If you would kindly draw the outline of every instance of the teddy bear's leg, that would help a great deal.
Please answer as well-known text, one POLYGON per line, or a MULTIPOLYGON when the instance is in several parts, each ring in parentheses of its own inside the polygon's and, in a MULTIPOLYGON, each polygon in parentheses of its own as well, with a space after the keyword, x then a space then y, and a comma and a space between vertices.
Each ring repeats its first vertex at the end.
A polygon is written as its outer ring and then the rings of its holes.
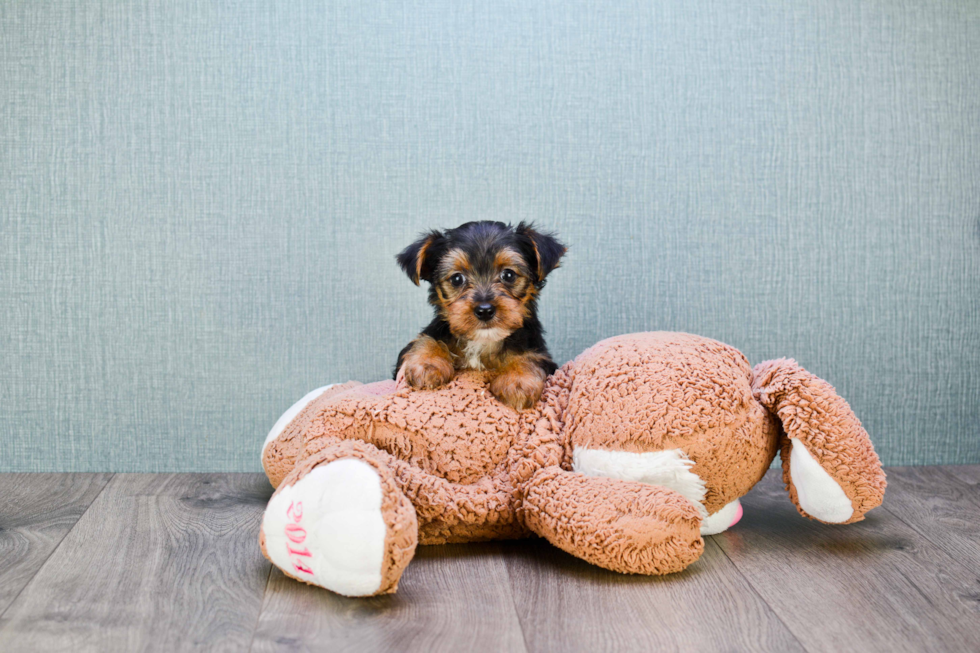
POLYGON ((271 429, 266 438, 263 447, 263 453, 269 445, 279 439, 288 425, 296 418, 296 416, 315 400, 322 396, 328 391, 341 384, 327 384, 308 393, 296 402, 279 417, 271 429))
POLYGON ((403 571, 412 558, 418 541, 418 525, 414 506, 398 487, 390 468, 371 454, 363 443, 340 442, 301 460, 283 480, 267 506, 260 531, 260 545, 267 558, 288 576, 349 596, 366 596, 394 592, 403 571))
POLYGON ((310 392, 292 406, 278 419, 266 438, 262 451, 262 465, 271 484, 276 488, 301 456, 305 443, 305 434, 310 430, 311 422, 319 408, 345 395, 352 389, 357 388, 370 395, 378 395, 391 390, 393 385, 393 381, 383 381, 365 385, 355 381, 351 381, 341 384, 330 384, 310 392))
POLYGON ((467 541, 505 537, 516 537, 524 533, 515 517, 519 501, 519 492, 505 473, 493 474, 470 484, 457 484, 422 470, 412 463, 401 459, 381 449, 372 442, 354 438, 345 440, 338 436, 321 436, 308 442, 305 455, 317 456, 324 451, 349 451, 375 461, 389 469, 398 488, 414 506, 425 544, 436 544, 454 541, 467 541), (463 537, 459 537, 460 532, 468 533, 463 537))
POLYGON ((843 524, 861 520, 866 512, 881 504, 886 484, 885 476, 868 435, 845 400, 839 396, 830 384, 805 370, 790 358, 761 363, 754 368, 752 386, 754 396, 781 421, 784 433, 781 445, 783 476, 792 501, 802 515, 827 523, 843 524))
MULTIPOLYGON (((393 592, 401 573, 411 558, 424 528, 428 544, 455 540, 460 529, 466 533, 466 540, 518 536, 524 531, 515 518, 519 492, 508 483, 506 477, 483 479, 473 484, 455 484, 426 472, 365 441, 324 435, 308 442, 303 457, 282 481, 267 507, 260 536, 265 555, 288 575, 347 595, 366 595, 393 592), (345 577, 337 577, 339 571, 353 568, 351 563, 336 557, 346 551, 371 551, 369 544, 378 542, 377 502, 371 489, 375 483, 363 469, 348 481, 335 470, 351 467, 347 464, 335 468, 333 461, 344 462, 349 460, 372 467, 382 486, 380 514, 386 529, 384 554, 381 558, 381 583, 373 590, 377 574, 359 576, 367 589, 339 584, 345 577), (325 521, 318 517, 312 521, 318 528, 314 534, 304 533, 302 537, 310 555, 297 559, 307 572, 295 567, 296 558, 288 547, 295 549, 297 528, 310 521, 310 515, 328 515, 325 521), (345 511, 359 513, 357 524, 372 523, 375 530, 355 536, 352 531, 337 527, 337 520, 350 519, 352 515, 331 516, 343 505, 350 505, 345 511), (299 523, 294 513, 287 513, 291 501, 303 501, 308 493, 325 501, 334 495, 341 498, 324 504, 304 502, 299 523), (323 574, 305 560, 324 550, 334 557, 327 560, 334 572, 323 574), (357 494, 348 504, 344 503, 348 490, 357 494), (315 471, 325 466, 330 466, 331 474, 315 471), (271 537, 278 537, 277 548, 270 546, 271 537), (319 543, 326 542, 325 550, 319 543)), ((369 571, 374 569, 376 558, 369 558, 369 571)))
POLYGON ((705 544, 700 534, 701 513, 691 501, 671 489, 646 483, 566 472, 557 467, 547 467, 537 472, 526 485, 523 511, 527 527, 560 548, 591 563, 617 572, 656 575, 681 571, 700 557, 705 544))

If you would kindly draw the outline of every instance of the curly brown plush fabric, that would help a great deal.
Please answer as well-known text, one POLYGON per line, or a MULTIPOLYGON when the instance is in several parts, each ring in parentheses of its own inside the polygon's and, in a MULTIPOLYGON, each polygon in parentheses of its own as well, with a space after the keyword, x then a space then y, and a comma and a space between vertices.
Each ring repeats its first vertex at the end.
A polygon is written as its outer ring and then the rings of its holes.
POLYGON ((710 514, 743 495, 763 477, 777 451, 779 429, 773 416, 752 397, 753 372, 746 358, 737 350, 720 342, 688 334, 656 332, 614 337, 594 345, 575 359, 576 380, 569 401, 566 433, 572 446, 631 452, 646 452, 680 448, 695 464, 691 471, 706 482, 705 506, 710 514))
MULTIPOLYGON (((403 381, 335 386, 310 402, 263 450, 263 464, 273 485, 294 484, 312 469, 343 459, 362 460, 378 471, 385 527, 381 583, 372 594, 393 590, 417 543, 432 544, 540 535, 566 551, 605 568, 625 573, 660 574, 680 571, 700 556, 704 545, 700 532, 704 515, 713 515, 745 494, 764 474, 778 450, 782 450, 787 488, 799 509, 788 451, 793 438, 801 442, 817 465, 838 484, 853 506, 852 522, 881 502, 885 479, 869 439, 845 401, 828 384, 787 360, 766 362, 752 369, 742 353, 720 342, 686 334, 658 332, 619 336, 598 343, 550 376, 539 404, 521 414, 499 403, 487 389, 487 374, 465 371, 439 390, 412 390, 403 381)), ((332 547, 345 547, 344 533, 328 533, 332 547)))
POLYGON ((811 518, 800 505, 790 471, 790 449, 793 438, 804 442, 808 451, 821 462, 822 467, 844 491, 853 508, 853 516, 844 523, 860 522, 867 511, 881 504, 886 486, 885 476, 869 436, 851 409, 830 384, 803 369, 793 359, 780 359, 757 364, 753 381, 753 392, 758 401, 779 417, 787 436, 781 443, 781 457, 783 468, 783 480, 794 504, 802 515, 811 518))
POLYGON ((309 404, 291 421, 287 424, 281 434, 274 440, 267 445, 263 454, 263 466, 268 478, 274 487, 278 487, 287 474, 291 471, 302 451, 306 440, 306 434, 310 428, 310 420, 320 406, 330 402, 332 398, 343 393, 352 388, 362 384, 356 381, 349 382, 332 386, 326 390, 309 404))
POLYGON ((677 493, 663 487, 609 478, 597 478, 566 472, 555 466, 538 471, 525 488, 524 518, 531 529, 562 549, 600 567, 623 573, 664 574, 683 570, 702 554, 704 543, 699 533, 701 516, 692 503, 677 493))

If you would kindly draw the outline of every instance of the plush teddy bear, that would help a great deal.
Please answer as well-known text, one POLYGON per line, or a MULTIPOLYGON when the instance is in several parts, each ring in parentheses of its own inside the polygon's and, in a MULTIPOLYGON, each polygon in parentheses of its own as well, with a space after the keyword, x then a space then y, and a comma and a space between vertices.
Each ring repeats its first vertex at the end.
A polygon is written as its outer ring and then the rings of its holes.
POLYGON ((804 516, 834 525, 857 521, 882 501, 886 478, 867 434, 847 404, 830 385, 786 358, 751 366, 739 351, 718 341, 686 334, 659 332, 619 336, 599 342, 549 377, 540 402, 521 413, 499 403, 488 390, 485 372, 465 372, 437 390, 412 390, 402 380, 328 386, 309 393, 280 417, 263 446, 263 466, 276 490, 265 511, 259 538, 264 555, 288 576, 352 597, 393 592, 417 545, 540 536, 571 554, 605 568, 623 573, 666 574, 682 570, 701 556, 705 535, 722 532, 741 518, 739 499, 763 477, 778 449, 790 498, 804 516))

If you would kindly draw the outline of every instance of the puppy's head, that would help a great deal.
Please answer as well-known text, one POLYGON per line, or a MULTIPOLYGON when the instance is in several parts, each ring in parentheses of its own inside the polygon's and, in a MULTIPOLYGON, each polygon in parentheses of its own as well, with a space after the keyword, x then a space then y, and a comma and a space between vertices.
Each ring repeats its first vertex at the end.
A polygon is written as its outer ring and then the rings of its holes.
POLYGON ((481 221, 467 223, 445 232, 433 231, 424 235, 397 256, 398 263, 417 286, 422 280, 430 283, 429 300, 448 323, 453 334, 470 341, 493 342, 502 340, 522 326, 526 318, 534 312, 536 296, 543 287, 548 274, 557 267, 566 249, 554 236, 535 231, 532 226, 522 222, 515 228, 501 222, 481 221))

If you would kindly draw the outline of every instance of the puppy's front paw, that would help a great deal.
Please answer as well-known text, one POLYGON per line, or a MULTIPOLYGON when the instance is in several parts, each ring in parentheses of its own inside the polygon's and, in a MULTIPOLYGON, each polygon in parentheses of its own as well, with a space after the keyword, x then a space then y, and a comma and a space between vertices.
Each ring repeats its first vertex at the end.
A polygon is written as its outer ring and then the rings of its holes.
POLYGON ((453 361, 446 345, 435 340, 428 336, 420 336, 412 344, 405 353, 401 368, 404 374, 404 378, 411 387, 419 389, 432 389, 437 388, 447 383, 453 378, 454 372, 453 361))
POLYGON ((449 382, 453 376, 453 367, 450 362, 440 358, 433 358, 424 360, 414 360, 405 363, 405 379, 412 387, 420 389, 435 389, 449 382))
POLYGON ((491 383, 489 387, 491 392, 499 401, 519 411, 530 408, 540 399, 544 386, 544 379, 540 373, 521 369, 513 369, 504 372, 497 376, 491 383))

